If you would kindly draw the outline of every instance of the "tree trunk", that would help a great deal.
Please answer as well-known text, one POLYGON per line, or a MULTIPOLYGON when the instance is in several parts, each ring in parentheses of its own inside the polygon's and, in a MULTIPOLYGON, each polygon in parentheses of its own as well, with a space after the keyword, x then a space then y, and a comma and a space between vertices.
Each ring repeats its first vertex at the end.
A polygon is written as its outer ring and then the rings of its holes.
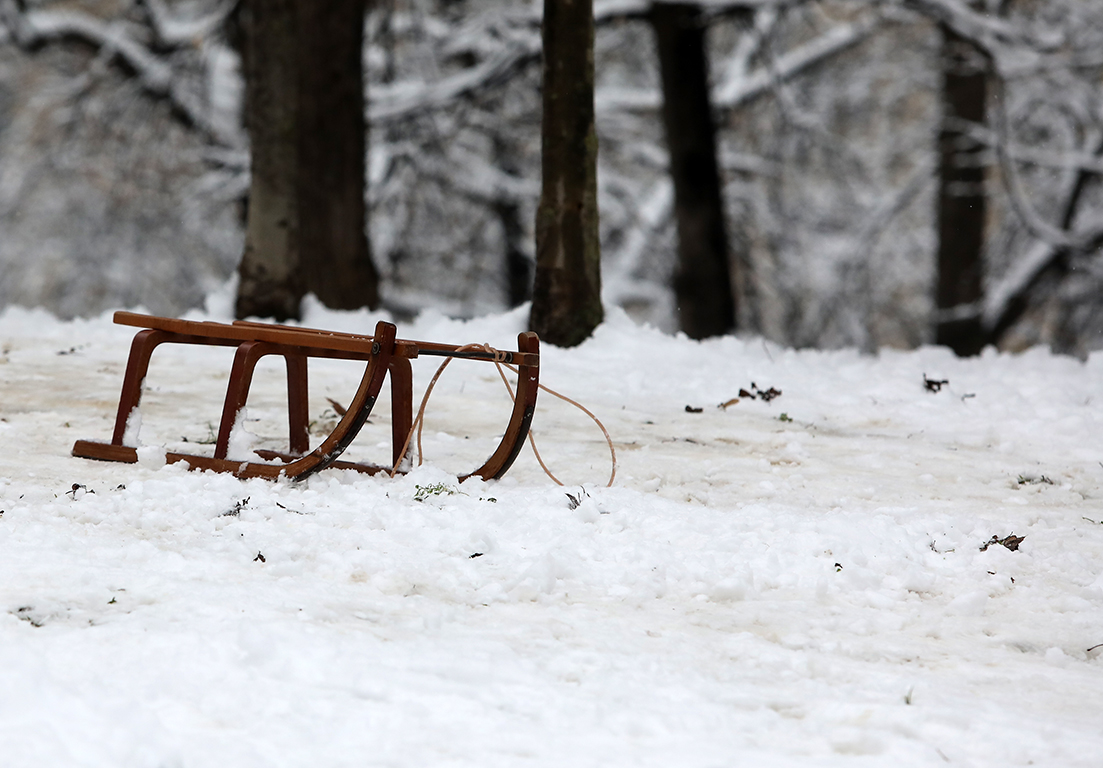
POLYGON ((253 315, 274 317, 280 321, 298 316, 300 301, 304 293, 299 263, 299 231, 296 199, 297 179, 296 147, 297 143, 296 107, 297 101, 295 0, 249 0, 243 8, 246 126, 250 136, 251 158, 251 176, 244 252, 240 266, 236 314, 239 318, 253 315))
POLYGON ((239 270, 240 279, 236 312, 238 318, 252 315, 297 318, 302 295, 313 291, 326 306, 348 309, 378 305, 378 276, 370 257, 366 233, 365 184, 366 128, 364 118, 362 55, 364 0, 246 0, 245 17, 246 123, 251 139, 251 180, 245 250, 239 270))
POLYGON ((988 61, 982 52, 948 28, 943 26, 942 60, 943 76, 942 98, 943 122, 938 138, 940 179, 938 198, 938 254, 936 343, 951 347, 958 356, 976 355, 982 350, 985 336, 979 307, 982 297, 983 259, 986 211, 985 171, 981 154, 983 147, 968 137, 960 121, 985 125, 988 61))
POLYGON ((594 29, 592 0, 544 0, 543 51, 542 191, 536 219, 536 264, 530 325, 545 341, 560 346, 574 346, 587 339, 602 319, 596 169, 598 147, 593 104, 594 73, 593 52, 594 29))
POLYGON ((678 262, 674 282, 681 330, 692 338, 701 339, 726 333, 735 327, 735 308, 728 240, 725 229, 722 191, 717 160, 716 135, 709 90, 708 64, 705 46, 705 29, 700 8, 692 5, 656 3, 652 8, 650 19, 656 35, 664 99, 662 112, 670 158, 670 169, 675 195, 675 217, 678 233, 678 262))

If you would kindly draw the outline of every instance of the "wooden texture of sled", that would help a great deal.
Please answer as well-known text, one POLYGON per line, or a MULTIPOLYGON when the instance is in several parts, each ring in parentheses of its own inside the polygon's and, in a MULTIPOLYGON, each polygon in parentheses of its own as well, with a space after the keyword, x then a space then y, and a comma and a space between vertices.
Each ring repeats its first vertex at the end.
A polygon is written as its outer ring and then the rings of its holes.
POLYGON ((141 328, 132 341, 111 443, 81 440, 74 444, 72 455, 85 458, 132 463, 137 462, 137 448, 124 445, 128 422, 139 407, 143 384, 154 348, 165 343, 236 347, 213 457, 167 451, 166 462, 186 462, 190 469, 207 469, 247 477, 303 479, 326 468, 351 469, 366 473, 389 472, 393 468, 339 461, 339 457, 360 432, 378 397, 386 377, 391 376, 392 460, 398 466, 413 423, 412 376, 410 360, 425 355, 510 363, 518 368, 518 383, 511 417, 499 446, 481 467, 462 477, 478 476, 486 480, 501 477, 514 462, 529 431, 539 387, 539 339, 529 331, 518 335, 518 351, 500 351, 474 345, 461 346, 397 339, 395 325, 380 321, 373 335, 359 335, 288 326, 248 322, 230 324, 190 321, 117 311, 114 322, 141 328), (244 461, 227 458, 230 438, 237 416, 246 403, 255 365, 267 355, 280 355, 286 360, 289 434, 289 452, 255 451, 260 461, 244 461), (327 358, 367 362, 357 393, 331 433, 314 450, 309 450, 308 418, 308 358, 327 358))

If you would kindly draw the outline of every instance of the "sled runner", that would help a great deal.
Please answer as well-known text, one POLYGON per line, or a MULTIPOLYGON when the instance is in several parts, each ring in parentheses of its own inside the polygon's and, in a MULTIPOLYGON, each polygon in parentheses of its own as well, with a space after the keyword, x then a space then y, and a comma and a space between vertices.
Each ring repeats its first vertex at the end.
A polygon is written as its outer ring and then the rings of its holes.
POLYGON ((404 458, 413 427, 412 377, 410 360, 425 355, 513 364, 519 372, 511 417, 499 446, 481 467, 462 477, 500 478, 516 458, 529 431, 539 387, 539 339, 529 331, 518 335, 518 351, 501 351, 482 345, 459 346, 397 339, 395 325, 380 321, 371 336, 252 322, 221 323, 189 321, 117 311, 114 322, 140 328, 133 340, 122 387, 114 431, 110 443, 80 440, 74 444, 72 455, 85 458, 132 463, 137 461, 137 448, 124 444, 128 423, 140 404, 143 384, 154 348, 165 343, 236 347, 213 457, 167 451, 166 462, 186 462, 191 469, 206 469, 248 477, 303 479, 326 468, 351 469, 366 473, 395 472, 404 458), (257 451, 258 461, 233 460, 227 456, 233 426, 247 399, 256 362, 267 355, 280 355, 285 359, 287 373, 289 452, 257 451), (307 358, 326 358, 366 362, 364 373, 354 397, 332 432, 315 449, 309 450, 307 358), (393 468, 338 460, 365 423, 389 374, 391 390, 393 468))

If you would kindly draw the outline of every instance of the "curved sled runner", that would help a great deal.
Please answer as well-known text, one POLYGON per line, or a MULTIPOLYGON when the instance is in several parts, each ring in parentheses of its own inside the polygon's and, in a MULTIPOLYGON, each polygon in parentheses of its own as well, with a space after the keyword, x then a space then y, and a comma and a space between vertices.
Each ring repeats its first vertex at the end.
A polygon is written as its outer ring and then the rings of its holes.
POLYGON ((380 321, 372 336, 251 322, 222 323, 189 321, 117 311, 114 322, 141 328, 132 341, 111 443, 81 440, 74 444, 72 455, 85 458, 132 463, 137 461, 137 448, 124 444, 128 423, 140 404, 142 388, 154 348, 164 343, 236 347, 213 457, 173 452, 166 453, 166 462, 186 462, 191 469, 207 469, 247 477, 303 479, 326 468, 351 469, 365 473, 390 472, 390 467, 338 461, 368 419, 388 374, 391 382, 393 463, 399 465, 413 423, 412 378, 410 360, 425 355, 512 363, 518 367, 518 382, 511 417, 499 446, 481 467, 462 477, 500 478, 512 466, 528 434, 539 388, 539 339, 533 332, 520 333, 516 352, 397 339, 395 325, 380 321), (256 362, 268 355, 283 355, 287 369, 289 452, 256 451, 259 461, 232 460, 227 455, 235 420, 246 402, 256 362), (308 420, 308 357, 366 361, 364 373, 353 400, 332 432, 312 451, 309 447, 308 420))

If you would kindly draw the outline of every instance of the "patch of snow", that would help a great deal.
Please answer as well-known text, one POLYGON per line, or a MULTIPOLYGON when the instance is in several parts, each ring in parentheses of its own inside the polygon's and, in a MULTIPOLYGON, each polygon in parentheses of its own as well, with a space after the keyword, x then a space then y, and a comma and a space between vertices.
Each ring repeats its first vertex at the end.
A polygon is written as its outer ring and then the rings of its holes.
POLYGON ((141 412, 139 407, 135 407, 131 411, 127 418, 123 438, 123 445, 131 447, 138 447, 140 444, 140 434, 142 419, 141 412))
MULTIPOLYGON (((426 419, 426 464, 394 479, 330 470, 299 483, 246 480, 163 463, 165 450, 209 454, 232 355, 225 349, 163 345, 153 356, 142 406, 145 442, 137 466, 71 458, 73 439, 109 437, 132 329, 111 325, 109 316, 64 323, 39 312, 11 309, 0 314, 5 395, 0 411, 8 451, 0 455, 0 748, 4 766, 272 765, 783 766, 1094 766, 1103 750, 1103 493, 1103 355, 1081 362, 1042 350, 962 359, 933 346, 911 352, 795 351, 736 336, 697 342, 637 326, 616 309, 588 342, 572 350, 543 347, 541 381, 593 409, 616 440, 620 469, 615 487, 603 488, 609 461, 600 432, 570 406, 541 395, 533 430, 545 459, 569 486, 552 485, 527 449, 502 481, 456 480, 491 453, 508 417, 510 402, 490 365, 457 360, 438 382, 426 419), (783 392, 769 401, 738 394, 756 390, 783 392), (1015 551, 990 540, 1025 536, 1015 551), (949 381, 937 392, 926 391, 923 378, 949 381)), ((528 312, 459 321, 428 313, 399 327, 400 337, 511 348, 528 312)), ((248 408, 254 447, 286 447, 286 386, 282 365, 266 360, 257 368, 248 408)), ((363 373, 362 363, 311 360, 311 419, 350 397, 363 373)), ((350 454, 382 463, 390 456, 387 390, 350 454)), ((309 301, 304 324, 370 334, 383 313, 336 313, 309 301)), ((414 360, 415 398, 440 361, 414 360)))
POLYGON ((157 446, 147 445, 138 447, 136 451, 139 465, 155 471, 166 465, 166 452, 164 446, 157 446))
POLYGON ((248 461, 255 457, 254 450, 257 446, 258 439, 256 435, 249 431, 246 424, 249 419, 248 409, 243 407, 238 412, 230 432, 227 448, 227 458, 234 460, 248 461))

